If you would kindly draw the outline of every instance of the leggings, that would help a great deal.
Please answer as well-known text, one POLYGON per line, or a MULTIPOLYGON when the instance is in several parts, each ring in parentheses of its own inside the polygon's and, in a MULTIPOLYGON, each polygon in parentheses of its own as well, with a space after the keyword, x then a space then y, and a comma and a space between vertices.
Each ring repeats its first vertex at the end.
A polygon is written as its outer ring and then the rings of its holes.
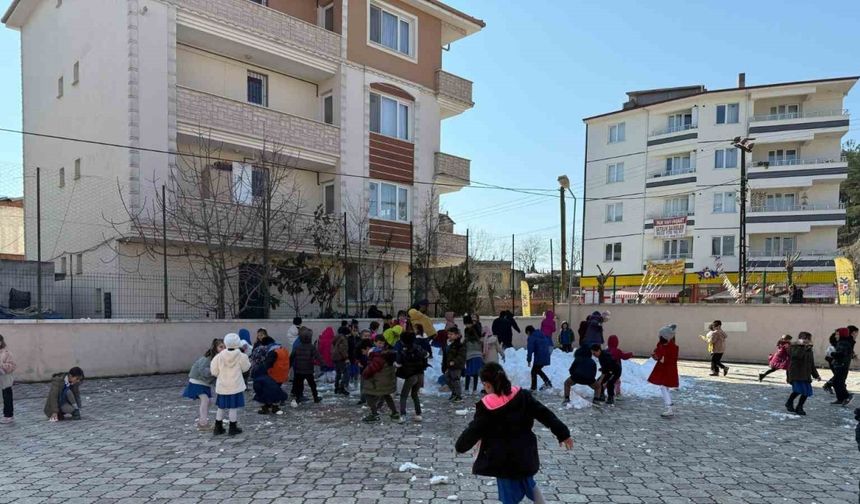
POLYGON ((468 374, 465 378, 465 391, 469 392, 468 391, 471 383, 473 392, 477 390, 478 380, 478 376, 468 376, 468 374))
POLYGON ((3 408, 3 416, 6 418, 11 418, 14 416, 13 397, 13 391, 11 386, 2 390, 3 408))
POLYGON ((415 414, 419 416, 422 414, 420 401, 419 398, 419 393, 423 379, 423 373, 406 378, 402 387, 400 395, 400 411, 401 415, 406 415, 406 406, 408 397, 411 395, 415 410, 415 414))
MULTIPOLYGON (((227 410, 229 422, 236 423, 238 419, 238 409, 233 408, 227 410)), ((216 421, 223 421, 224 417, 224 409, 218 408, 216 412, 216 421)))
POLYGON ((210 398, 205 394, 201 394, 197 397, 199 398, 199 402, 198 423, 202 425, 208 423, 209 405, 210 398))
POLYGON ((667 408, 672 406, 672 399, 669 387, 664 386, 660 386, 660 391, 664 404, 667 408))

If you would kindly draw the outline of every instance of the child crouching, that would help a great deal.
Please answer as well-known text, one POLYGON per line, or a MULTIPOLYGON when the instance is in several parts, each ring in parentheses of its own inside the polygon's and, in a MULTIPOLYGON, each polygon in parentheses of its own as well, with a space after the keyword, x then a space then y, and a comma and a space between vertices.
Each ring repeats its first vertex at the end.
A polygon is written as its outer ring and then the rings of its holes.
POLYGON ((217 408, 214 435, 221 435, 226 432, 232 436, 243 432, 238 426, 238 410, 245 407, 244 393, 246 386, 242 375, 250 369, 249 357, 240 350, 241 341, 238 335, 233 332, 225 336, 224 340, 225 350, 214 356, 210 365, 210 372, 216 378, 217 408), (225 431, 223 424, 226 409, 229 422, 229 431, 225 431))
POLYGON ((209 403, 212 396, 211 386, 215 383, 215 379, 210 370, 212 358, 226 348, 225 347, 223 341, 218 338, 212 340, 210 347, 193 365, 189 373, 188 382, 183 392, 182 396, 193 400, 199 400, 199 408, 197 422, 197 426, 199 430, 209 430, 208 418, 209 410, 209 403))

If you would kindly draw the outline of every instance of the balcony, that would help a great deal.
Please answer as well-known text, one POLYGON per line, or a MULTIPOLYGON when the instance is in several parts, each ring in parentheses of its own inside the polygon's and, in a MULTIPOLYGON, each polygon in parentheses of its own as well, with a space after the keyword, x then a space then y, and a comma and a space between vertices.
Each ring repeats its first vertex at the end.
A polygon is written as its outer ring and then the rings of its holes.
POLYGON ((470 160, 463 158, 439 152, 438 151, 435 156, 434 182, 441 184, 439 187, 440 192, 450 192, 458 190, 461 187, 469 185, 470 181, 470 160))
POLYGON ((276 111, 260 106, 222 97, 188 88, 177 86, 177 128, 179 133, 195 137, 202 135, 213 140, 244 148, 261 149, 264 145, 277 147, 295 159, 325 165, 335 165, 340 154, 340 129, 332 125, 276 111))
POLYGON ((442 70, 436 70, 436 91, 440 106, 443 119, 449 117, 460 114, 473 107, 474 103, 472 100, 472 82, 442 70))
POLYGON ((650 147, 687 140, 694 140, 698 139, 697 124, 681 124, 654 131, 649 135, 647 145, 650 147))
POLYGON ((810 203, 803 205, 754 205, 750 207, 747 217, 747 233, 751 234, 772 233, 803 233, 810 232, 813 227, 838 227, 844 225, 846 218, 846 212, 843 203, 810 203))
POLYGON ((756 136, 757 143, 761 144, 766 143, 811 140, 818 134, 841 135, 848 131, 849 123, 849 114, 847 109, 828 110, 794 113, 755 115, 750 118, 749 133, 756 136))
POLYGON ((335 74, 340 61, 341 35, 295 17, 248 0, 170 0, 177 8, 177 41, 183 42, 242 60, 247 59, 261 65, 280 70, 286 73, 318 82, 335 74))
POLYGON ((825 158, 821 159, 773 159, 766 161, 753 161, 748 172, 750 187, 754 189, 764 189, 790 187, 810 187, 814 182, 831 181, 841 181, 847 179, 848 169, 847 158, 843 157, 832 159, 825 158))
POLYGON ((771 269, 784 270, 785 266, 785 258, 787 254, 799 254, 798 258, 794 264, 795 268, 821 268, 832 269, 834 266, 833 259, 841 254, 837 250, 810 250, 788 251, 774 251, 757 249, 759 250, 748 250, 749 263, 749 267, 760 269, 766 268, 771 269))
POLYGON ((677 189, 679 185, 690 184, 695 184, 697 180, 695 166, 682 168, 669 170, 663 169, 650 173, 646 182, 646 189, 655 189, 660 188, 677 189))

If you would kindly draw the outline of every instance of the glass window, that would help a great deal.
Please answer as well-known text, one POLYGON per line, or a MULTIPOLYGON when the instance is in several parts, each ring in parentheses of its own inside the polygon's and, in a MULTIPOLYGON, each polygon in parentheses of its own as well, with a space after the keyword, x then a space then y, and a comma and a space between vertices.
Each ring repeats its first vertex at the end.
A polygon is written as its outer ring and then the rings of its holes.
POLYGON ((715 161, 714 168, 725 168, 725 149, 716 149, 715 152, 715 161))
POLYGON ((65 186, 65 171, 64 167, 60 167, 62 168, 59 168, 59 179, 58 186, 61 188, 65 186))
POLYGON ((397 125, 397 137, 403 139, 408 139, 408 124, 409 110, 407 105, 403 104, 398 104, 399 112, 398 110, 397 125))
POLYGON ((378 193, 379 189, 379 184, 375 182, 369 182, 369 204, 368 208, 370 217, 378 217, 378 209, 379 197, 378 193))
POLYGON ((234 202, 242 204, 251 204, 253 200, 253 185, 254 171, 251 165, 247 165, 237 162, 232 162, 232 168, 233 190, 233 198, 234 202))
POLYGON ((405 188, 398 188, 398 220, 403 221, 408 221, 408 190, 405 188))
POLYGON ((397 43, 398 33, 398 20, 397 16, 383 10, 382 17, 382 37, 380 43, 388 47, 396 50, 398 47, 397 43))
POLYGON ((256 72, 248 71, 247 80, 247 102, 257 104, 263 106, 268 106, 267 91, 267 76, 256 72))
POLYGON ((381 182, 371 182, 369 185, 370 194, 369 209, 369 216, 387 220, 405 222, 409 222, 409 188, 389 183, 381 182))
POLYGON ((396 201, 397 195, 396 186, 384 183, 381 184, 380 207, 380 211, 379 216, 384 219, 389 220, 395 220, 396 216, 396 201))
POLYGON ((387 136, 396 137, 397 135, 397 102, 389 98, 381 97, 381 109, 380 116, 381 120, 380 125, 380 133, 387 136))
POLYGON ((330 183, 323 186, 323 198, 324 212, 327 214, 333 214, 335 210, 334 191, 334 183, 330 183))
POLYGON ((381 10, 375 6, 370 6, 370 39, 375 42, 380 43, 381 41, 381 10))
POLYGON ((712 237, 712 249, 711 256, 734 256, 734 235, 729 236, 718 236, 712 237))
POLYGON ((663 259, 673 259, 688 258, 690 255, 691 243, 691 239, 675 239, 671 240, 663 240, 663 259))
POLYGON ((623 219, 623 203, 614 203, 606 205, 606 222, 621 222, 623 219))
POLYGON ((404 20, 400 20, 399 47, 399 52, 406 54, 410 54, 410 26, 408 22, 404 20))
POLYGON ((412 39, 413 35, 413 20, 399 15, 374 5, 370 5, 370 40, 375 43, 379 44, 393 50, 409 56, 413 55, 412 39))
POLYGON ((625 124, 623 122, 618 124, 610 126, 609 131, 609 143, 614 143, 621 142, 625 140, 625 124))
POLYGON ((334 3, 324 8, 323 15, 323 27, 327 30, 334 31, 334 3))
POLYGON ((738 160, 737 155, 737 149, 733 148, 729 148, 725 149, 721 149, 715 150, 715 163, 714 167, 718 169, 723 168, 736 168, 738 160))
POLYGON ((409 105, 388 97, 372 93, 370 95, 370 105, 371 109, 370 126, 371 131, 388 136, 405 140, 409 140, 409 105))
POLYGON ((624 179, 624 163, 617 163, 608 165, 607 170, 607 183, 613 183, 622 182, 624 179))
POLYGON ((76 254, 76 263, 75 274, 79 275, 83 273, 83 254, 79 253, 80 254, 76 254))
POLYGON ((323 97, 323 119, 325 123, 329 124, 333 124, 333 96, 329 94, 323 97))
POLYGON ((716 106, 716 124, 730 124, 739 122, 739 103, 731 103, 729 104, 721 104, 716 106))
POLYGON ((609 243, 605 245, 605 262, 614 262, 621 261, 622 245, 620 241, 615 243, 609 243))
POLYGON ((714 193, 713 213, 734 213, 736 210, 735 192, 714 193))
POLYGON ((666 176, 690 173, 693 171, 691 165, 691 159, 689 155, 685 156, 678 156, 668 157, 666 160, 666 176))

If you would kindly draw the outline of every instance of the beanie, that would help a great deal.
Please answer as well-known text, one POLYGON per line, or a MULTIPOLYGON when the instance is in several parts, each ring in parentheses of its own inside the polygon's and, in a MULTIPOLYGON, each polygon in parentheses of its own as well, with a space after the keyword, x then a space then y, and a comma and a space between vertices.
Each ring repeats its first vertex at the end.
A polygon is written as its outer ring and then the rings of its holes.
POLYGON ((236 349, 240 347, 241 341, 240 336, 234 333, 228 333, 224 338, 224 344, 227 349, 236 349))
POLYGON ((851 336, 850 335, 848 328, 840 328, 836 330, 837 336, 838 334, 839 339, 847 339, 851 336))
POLYGON ((662 327, 659 331, 659 337, 664 339, 669 340, 675 337, 675 333, 676 331, 677 325, 673 323, 662 327))

